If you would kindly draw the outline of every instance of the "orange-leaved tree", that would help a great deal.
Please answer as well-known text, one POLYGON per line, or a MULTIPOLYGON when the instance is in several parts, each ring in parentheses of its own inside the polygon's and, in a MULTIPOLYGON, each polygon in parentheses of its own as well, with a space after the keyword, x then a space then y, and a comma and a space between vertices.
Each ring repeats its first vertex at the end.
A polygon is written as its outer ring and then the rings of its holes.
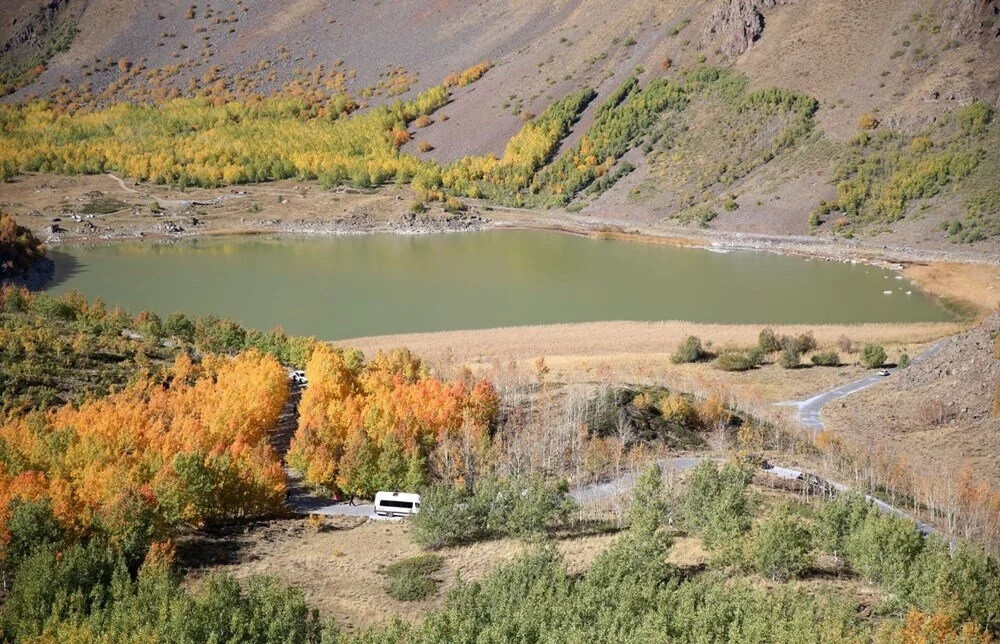
POLYGON ((12 500, 49 500, 55 516, 70 535, 84 536, 97 524, 111 534, 127 534, 143 516, 150 532, 160 532, 176 524, 200 524, 206 520, 261 514, 277 509, 284 500, 285 480, 279 459, 268 440, 288 397, 287 375, 275 358, 252 350, 232 358, 209 354, 196 364, 184 353, 164 375, 143 377, 119 392, 78 406, 71 405, 9 419, 0 429, 0 546, 8 536, 6 528, 12 500))
POLYGON ((370 496, 379 489, 417 489, 431 478, 469 484, 488 462, 489 429, 500 403, 496 392, 490 383, 447 382, 430 376, 424 363, 405 349, 379 354, 366 364, 359 352, 318 345, 305 369, 309 385, 300 404, 299 426, 290 449, 288 463, 303 472, 308 483, 355 496, 370 496))

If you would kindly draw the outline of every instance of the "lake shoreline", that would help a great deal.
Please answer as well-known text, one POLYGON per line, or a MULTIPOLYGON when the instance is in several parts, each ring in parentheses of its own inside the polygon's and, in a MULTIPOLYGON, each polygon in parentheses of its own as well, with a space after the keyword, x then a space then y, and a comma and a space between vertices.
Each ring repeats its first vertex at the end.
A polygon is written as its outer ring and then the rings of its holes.
POLYGON ((379 235, 417 236, 492 231, 541 231, 591 239, 692 248, 715 252, 762 252, 805 259, 869 265, 898 272, 911 279, 922 289, 933 295, 953 300, 957 308, 975 308, 980 315, 1000 304, 1000 287, 994 299, 982 291, 968 288, 967 277, 981 277, 980 272, 988 273, 989 290, 1000 286, 1000 260, 955 258, 944 252, 904 248, 879 248, 859 242, 854 244, 796 236, 781 236, 705 230, 698 236, 683 236, 667 231, 626 230, 604 226, 569 225, 538 210, 539 219, 530 221, 489 220, 481 210, 438 218, 415 218, 401 222, 386 221, 358 224, 320 220, 288 222, 266 228, 244 227, 187 231, 171 234, 147 234, 131 237, 102 237, 72 236, 47 242, 53 247, 130 242, 170 243, 189 240, 234 237, 298 237, 303 239, 379 235), (944 283, 932 277, 939 267, 961 273, 944 283))
POLYGON ((111 175, 61 176, 28 174, 5 186, 7 200, 4 207, 53 247, 143 241, 158 242, 220 236, 279 235, 314 237, 388 234, 419 235, 494 230, 540 230, 590 238, 700 248, 712 251, 760 251, 819 260, 869 264, 902 272, 932 293, 971 301, 980 311, 995 307, 1000 298, 1000 257, 984 249, 897 246, 819 236, 687 228, 668 221, 616 220, 611 214, 587 215, 559 210, 533 210, 499 206, 469 199, 467 211, 446 213, 439 203, 428 203, 426 212, 411 212, 414 195, 408 187, 391 185, 368 191, 347 187, 324 191, 313 183, 287 180, 227 188, 179 190, 123 180, 111 175), (951 279, 924 283, 928 274, 940 266, 947 267, 951 279), (989 274, 985 291, 961 283, 975 280, 981 270, 989 274), (115 208, 110 212, 100 212, 109 203, 115 208))
POLYGON ((954 251, 870 244, 863 241, 794 235, 781 235, 708 229, 694 230, 612 226, 602 220, 569 221, 563 216, 543 210, 523 210, 531 217, 493 218, 504 210, 496 206, 475 206, 459 213, 401 216, 395 220, 365 218, 276 220, 243 222, 217 227, 194 226, 176 230, 169 226, 131 232, 100 233, 64 231, 47 234, 46 243, 53 247, 102 243, 178 240, 207 237, 270 235, 312 237, 326 237, 393 234, 400 235, 424 235, 503 230, 528 230, 552 232, 594 239, 699 248, 720 252, 732 251, 760 251, 805 258, 870 264, 900 270, 906 265, 941 262, 992 266, 1000 266, 1000 259, 954 251))

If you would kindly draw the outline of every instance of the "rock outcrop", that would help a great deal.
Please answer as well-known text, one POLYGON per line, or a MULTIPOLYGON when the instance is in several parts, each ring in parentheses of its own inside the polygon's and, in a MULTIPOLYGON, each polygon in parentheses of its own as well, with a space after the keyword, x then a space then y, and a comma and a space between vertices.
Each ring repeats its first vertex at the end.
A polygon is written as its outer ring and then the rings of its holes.
POLYGON ((949 0, 942 15, 946 25, 954 38, 968 38, 978 36, 984 36, 990 38, 1000 38, 1000 0, 949 0))
POLYGON ((21 47, 28 46, 38 46, 42 36, 57 20, 61 12, 68 4, 70 0, 46 0, 28 15, 12 21, 19 26, 0 47, 0 53, 7 54, 21 47))
POLYGON ((765 26, 765 20, 763 9, 769 9, 779 5, 791 4, 795 0, 723 0, 710 17, 703 44, 717 44, 722 52, 729 57, 735 57, 747 51, 752 44, 762 36, 765 26))

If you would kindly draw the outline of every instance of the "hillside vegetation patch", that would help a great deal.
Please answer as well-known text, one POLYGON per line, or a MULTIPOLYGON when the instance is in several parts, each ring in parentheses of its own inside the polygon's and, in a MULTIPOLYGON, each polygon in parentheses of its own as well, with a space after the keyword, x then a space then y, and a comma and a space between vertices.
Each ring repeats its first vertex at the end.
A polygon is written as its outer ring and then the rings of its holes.
POLYGON ((883 230, 912 213, 913 204, 921 200, 927 200, 963 185, 971 184, 973 190, 964 200, 965 216, 944 221, 941 226, 951 240, 958 242, 973 242, 997 235, 1000 204, 995 187, 986 177, 995 177, 1000 168, 1000 157, 997 152, 1000 129, 994 121, 992 107, 980 101, 958 109, 937 125, 916 135, 907 135, 895 130, 879 130, 872 134, 864 132, 857 136, 835 169, 836 201, 819 205, 814 213, 814 223, 833 217, 835 231, 848 237, 859 232, 883 230))

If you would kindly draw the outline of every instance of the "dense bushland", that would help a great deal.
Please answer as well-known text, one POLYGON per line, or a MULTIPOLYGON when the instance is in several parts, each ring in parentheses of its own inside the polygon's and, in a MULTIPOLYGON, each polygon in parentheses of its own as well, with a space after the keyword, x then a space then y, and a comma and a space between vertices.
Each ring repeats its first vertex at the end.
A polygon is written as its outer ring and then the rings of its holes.
MULTIPOLYGON (((953 554, 941 540, 921 538, 910 521, 880 515, 859 496, 847 494, 812 504, 779 504, 758 517, 758 500, 746 492, 751 471, 741 464, 704 464, 695 471, 692 485, 676 501, 665 496, 660 469, 652 466, 639 477, 628 513, 629 527, 580 575, 569 575, 566 562, 552 543, 544 541, 476 583, 458 580, 442 606, 414 625, 400 621, 351 636, 340 632, 334 623, 321 624, 297 591, 257 576, 241 583, 220 574, 184 590, 171 566, 170 546, 155 546, 137 567, 96 537, 79 546, 65 543, 50 509, 40 505, 20 509, 12 528, 20 555, 12 589, 0 613, 3 637, 15 641, 133 641, 364 642, 542 642, 690 640, 796 642, 913 641, 987 642, 998 627, 1000 573, 996 561, 960 545, 953 554), (877 582, 884 596, 874 608, 877 619, 858 609, 853 594, 824 593, 779 582, 788 577, 810 575, 815 553, 826 552, 840 559, 845 570, 877 582), (713 552, 726 551, 734 557, 714 559, 709 570, 679 570, 667 562, 672 540, 661 527, 672 514, 701 536, 713 552), (781 584, 765 590, 739 573, 750 569, 781 584)), ((441 565, 439 557, 423 556, 391 564, 384 570, 391 590, 404 600, 425 597, 437 583, 430 577, 441 565)), ((513 491, 513 503, 522 503, 516 486, 492 489, 503 503, 513 491)))
POLYGON ((500 401, 490 382, 447 382, 431 377, 422 361, 405 350, 379 354, 365 364, 360 353, 318 345, 305 367, 309 384, 300 404, 300 421, 288 455, 289 464, 304 473, 307 483, 350 495, 370 498, 379 489, 418 489, 431 480, 471 483, 483 470, 489 454, 489 430, 500 401))
POLYGON ((134 178, 161 184, 211 186, 288 178, 317 179, 328 187, 346 181, 363 187, 394 181, 408 182, 424 163, 398 151, 409 122, 446 104, 448 90, 441 84, 426 91, 411 101, 381 105, 355 116, 321 109, 300 98, 283 96, 217 105, 208 98, 177 98, 156 106, 121 104, 92 112, 62 113, 48 102, 0 105, 0 181, 22 170, 66 174, 89 174, 114 171, 134 178))
POLYGON ((417 544, 432 549, 503 536, 526 536, 543 533, 566 522, 574 506, 565 481, 550 484, 540 477, 520 477, 502 478, 490 476, 478 481, 471 490, 448 483, 440 483, 425 490, 422 496, 421 512, 412 519, 412 537, 417 544))
POLYGON ((0 290, 0 408, 3 415, 13 410, 43 409, 69 402, 82 402, 91 397, 108 393, 114 388, 120 388, 144 372, 156 373, 189 347, 203 352, 232 354, 248 349, 255 349, 274 356, 281 364, 303 366, 315 343, 311 338, 288 337, 280 328, 265 332, 247 329, 230 320, 210 316, 195 318, 176 312, 163 319, 149 311, 133 316, 119 309, 109 310, 99 299, 89 303, 80 293, 71 292, 59 297, 31 293, 21 288, 7 287, 0 290))
POLYGON ((694 470, 690 484, 681 497, 678 512, 684 524, 699 535, 712 554, 712 562, 722 568, 748 569, 773 579, 807 575, 812 566, 814 555, 822 551, 839 559, 845 567, 881 586, 889 595, 885 610, 899 614, 911 608, 930 613, 941 611, 959 622, 973 622, 994 632, 1000 629, 1000 563, 972 546, 960 545, 952 551, 947 543, 934 536, 924 538, 909 519, 880 514, 874 505, 857 494, 843 493, 814 507, 783 504, 771 509, 763 518, 756 519, 754 509, 759 501, 747 492, 752 473, 746 466, 732 463, 721 466, 705 461, 694 470))
POLYGON ((565 560, 551 544, 542 544, 480 582, 462 583, 452 589, 443 608, 416 625, 401 624, 368 633, 363 641, 418 642, 456 641, 539 642, 614 641, 694 641, 845 642, 864 640, 990 642, 989 629, 996 630, 997 563, 965 547, 950 555, 946 546, 936 539, 922 540, 911 522, 880 516, 862 498, 848 494, 815 507, 779 505, 758 520, 752 510, 756 502, 745 494, 750 472, 735 463, 721 468, 709 463, 696 470, 696 479, 674 510, 663 494, 661 473, 653 467, 640 477, 629 513, 631 527, 580 576, 569 576, 565 560), (866 618, 846 595, 811 593, 788 584, 764 591, 745 579, 725 579, 724 571, 745 566, 773 579, 809 574, 813 554, 819 550, 838 552, 845 547, 851 568, 878 581, 889 596, 879 607, 880 620, 866 618), (679 512, 685 523, 703 535, 716 534, 712 551, 722 549, 735 554, 704 573, 681 572, 666 562, 671 541, 659 527, 669 514, 679 512))
MULTIPOLYGON (((249 642, 262 644, 276 642, 320 642, 323 630, 315 610, 308 607, 302 593, 267 577, 253 577, 241 583, 227 575, 209 575, 195 589, 185 590, 173 568, 169 548, 154 548, 136 572, 113 546, 95 539, 85 544, 69 545, 57 542, 38 545, 17 570, 12 587, 0 612, 0 633, 5 641, 28 642, 249 642)), ((326 632, 333 637, 337 631, 331 626, 326 632)))
MULTIPOLYGON (((981 101, 958 109, 934 127, 915 136, 908 136, 893 130, 877 131, 873 134, 864 132, 855 139, 846 157, 835 170, 837 198, 834 203, 820 203, 815 220, 832 213, 842 213, 843 219, 834 220, 835 229, 845 234, 870 228, 878 229, 903 218, 914 202, 933 197, 972 175, 986 158, 991 160, 987 172, 995 175, 998 126, 992 122, 992 108, 981 101)), ((994 234, 996 207, 987 188, 966 198, 966 218, 946 221, 943 227, 955 241, 978 241, 994 234)))
POLYGON ((29 268, 45 255, 45 246, 29 229, 18 224, 14 217, 4 212, 0 212, 0 285, 7 281, 23 279, 26 275, 29 268))

